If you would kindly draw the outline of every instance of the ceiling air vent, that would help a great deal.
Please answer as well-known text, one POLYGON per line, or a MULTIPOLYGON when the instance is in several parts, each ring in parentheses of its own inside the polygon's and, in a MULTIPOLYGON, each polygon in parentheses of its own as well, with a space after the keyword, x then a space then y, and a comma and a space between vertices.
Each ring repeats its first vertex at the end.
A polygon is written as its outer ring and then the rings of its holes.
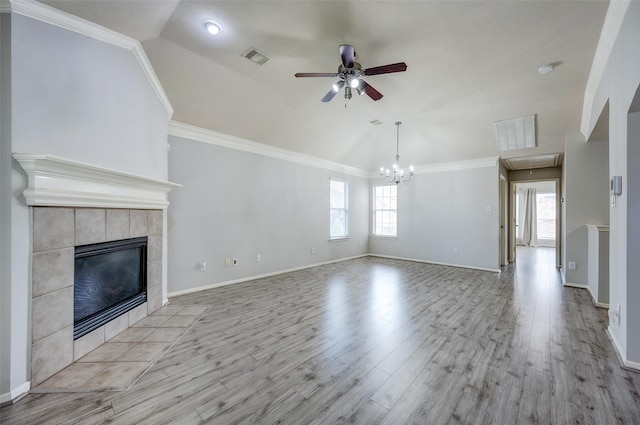
POLYGON ((380 120, 376 119, 373 120, 368 122, 370 122, 370 124, 375 125, 380 125, 383 123, 380 120))
POLYGON ((244 57, 248 59, 257 64, 262 65, 269 61, 271 59, 270 58, 256 49, 252 47, 251 47, 245 51, 242 55, 244 57))
POLYGON ((496 133, 498 141, 498 149, 503 152, 507 151, 536 148, 535 119, 535 114, 527 116, 495 122, 496 133))

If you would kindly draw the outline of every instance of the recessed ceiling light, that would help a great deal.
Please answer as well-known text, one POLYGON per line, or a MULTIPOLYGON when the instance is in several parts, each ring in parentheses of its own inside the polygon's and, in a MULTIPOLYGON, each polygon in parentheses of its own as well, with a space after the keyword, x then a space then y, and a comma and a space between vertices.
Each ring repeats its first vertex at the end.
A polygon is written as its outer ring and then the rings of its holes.
POLYGON ((212 20, 208 19, 204 21, 204 25, 209 34, 213 35, 217 35, 222 32, 222 28, 221 25, 212 20))
POLYGON ((551 63, 542 66, 538 68, 538 73, 543 75, 548 74, 552 72, 555 66, 553 63, 551 63))

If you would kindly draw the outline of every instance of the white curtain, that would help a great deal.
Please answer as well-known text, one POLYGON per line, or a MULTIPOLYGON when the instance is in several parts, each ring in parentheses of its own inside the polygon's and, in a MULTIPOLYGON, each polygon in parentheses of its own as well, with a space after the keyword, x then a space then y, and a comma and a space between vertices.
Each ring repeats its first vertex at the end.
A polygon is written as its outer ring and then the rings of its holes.
POLYGON ((538 245, 537 234, 537 229, 536 225, 537 221, 536 210, 536 190, 531 188, 526 190, 524 198, 524 205, 522 231, 522 243, 527 246, 534 247, 538 245))

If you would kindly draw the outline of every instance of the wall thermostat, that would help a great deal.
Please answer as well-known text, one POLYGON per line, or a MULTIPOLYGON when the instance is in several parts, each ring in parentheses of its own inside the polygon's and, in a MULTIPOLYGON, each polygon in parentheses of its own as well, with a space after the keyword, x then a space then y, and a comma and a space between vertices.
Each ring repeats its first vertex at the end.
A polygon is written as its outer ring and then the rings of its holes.
POLYGON ((622 176, 613 176, 610 181, 610 187, 611 195, 620 196, 622 193, 622 176))

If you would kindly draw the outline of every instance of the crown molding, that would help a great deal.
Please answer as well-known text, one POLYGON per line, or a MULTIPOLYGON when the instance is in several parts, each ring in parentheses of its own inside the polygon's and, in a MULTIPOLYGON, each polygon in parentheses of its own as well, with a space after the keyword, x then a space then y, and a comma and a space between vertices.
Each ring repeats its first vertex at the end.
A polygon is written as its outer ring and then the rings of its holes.
POLYGON ((609 5, 595 53, 594 58, 586 85, 581 122, 581 132, 587 140, 595 127, 600 114, 606 103, 607 99, 600 99, 601 105, 595 105, 597 92, 602 83, 603 78, 607 67, 608 61, 631 1, 627 0, 611 0, 609 5))
POLYGON ((23 192, 27 206, 42 206, 116 208, 165 209, 169 206, 168 193, 173 188, 182 187, 178 184, 158 179, 150 178, 75 161, 47 154, 16 154, 12 156, 18 161, 28 176, 28 186, 23 192))
POLYGON ((146 55, 140 42, 132 38, 73 15, 38 2, 30 0, 0 0, 0 11, 4 13, 14 13, 74 32, 131 51, 139 64, 143 72, 166 112, 168 119, 172 117, 174 110, 155 72, 146 55))
MULTIPOLYGON (((378 171, 368 171, 307 155, 226 134, 180 122, 171 120, 168 127, 168 134, 172 136, 215 145, 223 147, 280 159, 301 164, 325 169, 364 178, 372 179, 380 177, 378 171)), ((420 166, 415 168, 414 174, 422 174, 497 166, 499 156, 490 157, 420 166)))
POLYGON ((168 132, 170 136, 178 137, 200 142, 270 157, 333 171, 364 178, 369 178, 370 174, 368 171, 311 156, 249 140, 203 128, 171 120, 168 127, 168 132))
MULTIPOLYGON (((423 174, 457 171, 458 170, 473 169, 491 167, 497 167, 499 156, 494 156, 492 157, 488 157, 457 161, 440 163, 420 166, 414 166, 414 175, 423 174)), ((379 171, 370 173, 369 178, 373 179, 381 177, 379 171)))
POLYGON ((415 167, 414 174, 422 174, 442 172, 491 167, 497 167, 499 156, 491 156, 493 157, 488 157, 450 162, 415 167))

